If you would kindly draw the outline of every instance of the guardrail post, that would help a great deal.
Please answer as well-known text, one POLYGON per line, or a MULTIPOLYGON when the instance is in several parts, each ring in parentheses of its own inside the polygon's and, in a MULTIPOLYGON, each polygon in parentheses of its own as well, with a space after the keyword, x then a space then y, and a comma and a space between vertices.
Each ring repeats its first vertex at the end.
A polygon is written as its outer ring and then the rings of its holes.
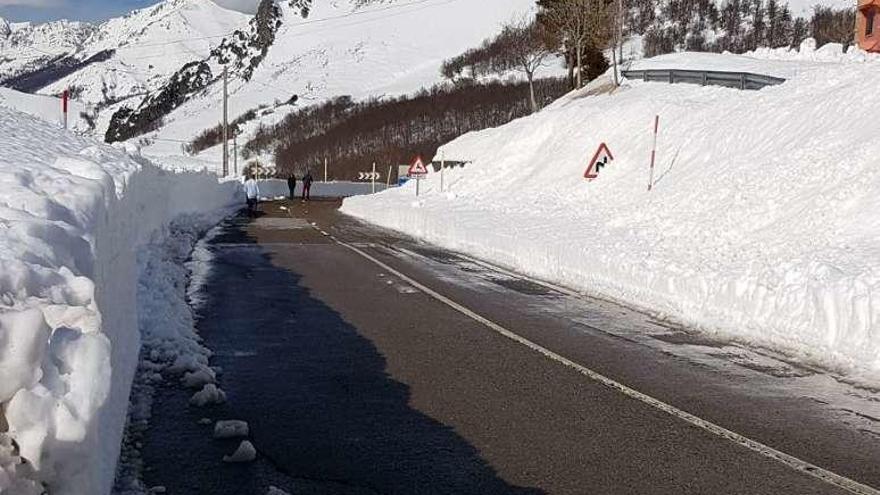
POLYGON ((742 73, 740 77, 741 78, 741 82, 740 89, 745 91, 746 87, 747 78, 746 74, 742 73))
POLYGON ((708 84, 708 72, 703 72, 702 75, 702 86, 707 86, 708 84))
POLYGON ((670 84, 674 84, 675 82, 674 75, 674 71, 670 70, 669 73, 668 79, 670 84))

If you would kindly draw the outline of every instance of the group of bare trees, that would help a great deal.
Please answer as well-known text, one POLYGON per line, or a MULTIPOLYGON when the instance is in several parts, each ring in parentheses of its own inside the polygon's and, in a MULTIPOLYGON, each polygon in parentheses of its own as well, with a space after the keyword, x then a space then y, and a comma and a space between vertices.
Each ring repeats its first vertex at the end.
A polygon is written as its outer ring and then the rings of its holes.
MULTIPOLYGON (((387 166, 409 163, 416 154, 429 158, 434 156, 438 146, 468 132, 498 126, 530 113, 530 105, 525 97, 529 89, 525 82, 507 83, 494 82, 483 84, 441 85, 411 96, 354 102, 350 97, 337 98, 323 104, 306 108, 288 116, 279 125, 263 127, 244 149, 246 158, 274 151, 278 173, 283 175, 322 168, 325 159, 329 161, 331 178, 337 180, 356 180, 359 172, 370 170, 374 161, 384 173, 387 166)), ((534 91, 539 104, 545 104, 558 98, 568 91, 565 79, 544 79, 534 80, 534 91)))
POLYGON ((853 42, 854 8, 837 9, 820 6, 815 7, 811 18, 795 17, 785 0, 684 0, 666 0, 659 3, 655 0, 627 0, 626 17, 627 31, 631 34, 644 36, 644 56, 653 56, 683 50, 740 53, 762 47, 778 48, 783 47, 796 47, 807 37, 814 37, 820 45, 830 42, 837 42, 846 46, 853 42))
POLYGON ((608 63, 602 52, 622 36, 621 12, 622 0, 538 0, 539 13, 536 18, 520 17, 506 24, 499 34, 486 40, 483 44, 445 62, 441 70, 444 76, 455 82, 476 80, 484 76, 502 76, 510 72, 521 72, 530 86, 529 101, 533 112, 539 108, 533 87, 537 70, 549 62, 552 56, 557 55, 564 59, 568 69, 572 88, 581 88, 585 81, 593 78, 607 70, 608 63))

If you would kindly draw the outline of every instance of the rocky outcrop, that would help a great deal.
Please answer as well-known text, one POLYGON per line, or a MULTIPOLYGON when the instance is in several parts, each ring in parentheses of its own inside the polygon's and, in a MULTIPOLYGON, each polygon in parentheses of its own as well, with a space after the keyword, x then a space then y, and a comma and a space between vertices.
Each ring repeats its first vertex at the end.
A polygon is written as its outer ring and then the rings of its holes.
POLYGON ((237 31, 227 38, 216 48, 211 52, 211 58, 215 59, 219 64, 229 67, 232 72, 237 74, 246 81, 252 77, 254 71, 260 64, 274 42, 277 31, 281 24, 281 10, 273 0, 262 0, 254 17, 249 26, 249 32, 237 31))
MULTIPOLYGON (((217 80, 223 67, 227 68, 231 75, 249 81, 275 41, 276 33, 282 22, 281 8, 272 0, 262 0, 254 17, 250 22, 246 30, 238 30, 224 39, 220 45, 213 49, 206 60, 190 63, 173 76, 157 96, 151 95, 145 98, 137 108, 123 107, 113 115, 105 139, 109 143, 126 140, 151 131, 161 126, 162 118, 187 101, 192 94, 205 88, 217 80)), ((306 9, 311 6, 311 0, 291 0, 297 3, 297 8, 306 9)))
POLYGON ((113 115, 105 137, 106 142, 110 143, 126 140, 156 129, 161 125, 163 117, 184 103, 192 94, 205 88, 211 83, 214 78, 210 67, 205 61, 189 63, 172 76, 170 80, 158 94, 147 96, 136 109, 123 107, 113 115))

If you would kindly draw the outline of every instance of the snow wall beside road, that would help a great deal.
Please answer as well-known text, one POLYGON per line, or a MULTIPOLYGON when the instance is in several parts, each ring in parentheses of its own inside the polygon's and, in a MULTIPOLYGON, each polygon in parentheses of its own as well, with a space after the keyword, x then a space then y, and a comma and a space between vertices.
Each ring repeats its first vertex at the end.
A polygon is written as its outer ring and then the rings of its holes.
POLYGON ((0 493, 31 493, 30 479, 47 484, 52 494, 101 494, 110 492, 140 346, 137 297, 139 247, 162 235, 169 222, 180 215, 216 212, 233 203, 239 193, 238 183, 219 183, 213 174, 169 173, 134 154, 68 133, 45 121, 0 107, 0 207, 0 417, 0 493), (10 438, 20 447, 20 459, 11 445, 10 438))
MULTIPOLYGON (((441 148, 447 158, 473 160, 466 168, 447 171, 443 193, 437 173, 423 181, 419 199, 412 184, 374 196, 346 199, 343 212, 544 279, 610 297, 718 336, 774 348, 805 362, 816 363, 873 383, 880 382, 880 189, 880 143, 874 129, 880 101, 880 61, 855 50, 830 60, 826 48, 814 53, 807 43, 801 53, 765 50, 747 59, 757 71, 764 62, 776 71, 785 63, 791 78, 782 85, 752 92, 724 88, 630 81, 613 94, 590 94, 598 85, 565 97, 537 114, 498 128, 466 135, 441 148), (589 161, 602 142, 607 143, 616 159, 591 183, 583 178, 589 161), (647 191, 655 114, 661 117, 655 190, 647 191)), ((689 69, 722 70, 744 56, 700 54, 689 69)), ((669 68, 679 67, 689 54, 672 55, 669 68)))

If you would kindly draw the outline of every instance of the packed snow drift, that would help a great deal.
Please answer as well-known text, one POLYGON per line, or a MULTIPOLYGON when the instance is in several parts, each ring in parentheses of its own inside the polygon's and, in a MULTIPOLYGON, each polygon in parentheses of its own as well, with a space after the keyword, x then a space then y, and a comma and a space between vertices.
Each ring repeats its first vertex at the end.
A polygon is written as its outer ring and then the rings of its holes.
POLYGON ((564 98, 539 113, 499 128, 468 134, 440 148, 445 159, 471 161, 466 167, 445 171, 446 190, 441 192, 438 172, 423 181, 419 198, 414 184, 373 196, 346 199, 342 210, 351 215, 542 278, 629 303, 687 325, 776 350, 876 383, 880 378, 880 169, 876 166, 880 145, 873 130, 880 99, 877 58, 856 52, 831 58, 806 43, 799 53, 786 50, 762 51, 745 57, 730 55, 679 54, 649 62, 667 68, 697 68, 710 57, 709 70, 749 66, 756 72, 782 71, 790 79, 782 85, 751 92, 724 88, 631 81, 610 95, 597 90, 609 77, 564 98), (584 178, 589 160, 604 141, 615 158, 591 182, 584 178), (651 193, 648 186, 655 114, 660 116, 657 168, 651 193))
POLYGON ((111 147, 59 129, 58 125, 0 106, 0 183, 4 192, 0 198, 0 427, 0 492, 39 493, 43 484, 54 494, 108 493, 113 479, 140 345, 138 303, 139 250, 163 235, 170 222, 182 215, 220 211, 237 198, 238 183, 219 183, 215 175, 194 173, 181 174, 165 171, 139 156, 133 148, 111 147))

